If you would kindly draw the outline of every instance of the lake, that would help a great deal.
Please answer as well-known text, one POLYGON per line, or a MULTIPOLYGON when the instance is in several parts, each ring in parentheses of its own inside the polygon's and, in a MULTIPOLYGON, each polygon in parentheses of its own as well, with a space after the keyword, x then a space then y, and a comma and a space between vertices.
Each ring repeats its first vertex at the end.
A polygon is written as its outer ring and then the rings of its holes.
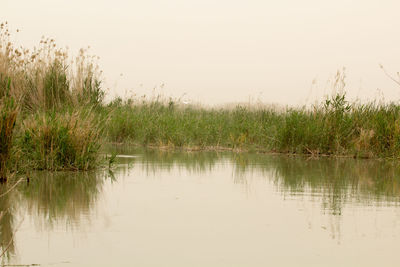
MULTIPOLYGON (((7 257, 2 260, 6 264, 54 266, 280 266, 398 266, 397 252, 400 239, 400 167, 394 162, 332 158, 312 158, 250 153, 212 152, 169 152, 111 147, 118 155, 113 169, 84 173, 62 172, 58 173, 38 172, 32 173, 29 182, 22 182, 10 193, 0 199, 1 210, 7 210, 0 222, 2 248, 9 246, 7 257)), ((0 189, 0 194, 8 190, 4 185, 0 189)))

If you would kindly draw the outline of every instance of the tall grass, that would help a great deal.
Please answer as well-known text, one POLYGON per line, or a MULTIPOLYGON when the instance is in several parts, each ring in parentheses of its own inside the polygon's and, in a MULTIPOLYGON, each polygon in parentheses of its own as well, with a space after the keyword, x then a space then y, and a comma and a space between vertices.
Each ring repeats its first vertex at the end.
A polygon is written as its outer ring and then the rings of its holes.
POLYGON ((67 49, 59 48, 53 39, 44 38, 40 41, 39 46, 31 50, 21 47, 17 47, 11 42, 10 33, 6 24, 2 23, 0 26, 0 78, 3 78, 0 86, 3 87, 7 84, 10 88, 10 94, 16 99, 21 99, 21 108, 29 110, 55 110, 69 106, 73 107, 82 105, 93 104, 98 104, 102 102, 104 97, 104 92, 101 88, 100 72, 96 63, 96 57, 88 55, 87 50, 81 49, 77 57, 73 58, 70 57, 67 49), (3 81, 11 81, 11 84, 6 83, 3 81))
POLYGON ((0 99, 5 99, 0 104, 0 137, 1 141, 0 154, 0 179, 4 176, 12 144, 15 151, 14 160, 18 169, 29 166, 36 169, 57 170, 62 169, 85 170, 95 167, 98 162, 98 156, 100 145, 99 135, 103 129, 94 109, 102 103, 104 96, 104 92, 101 88, 100 72, 96 64, 96 58, 88 55, 86 49, 81 49, 77 57, 73 59, 68 55, 68 50, 57 47, 53 39, 42 39, 37 47, 32 50, 16 46, 11 40, 11 34, 6 23, 0 23, 0 99), (14 142, 12 142, 13 129, 17 120, 14 142), (16 110, 20 110, 18 121, 16 110))
POLYGON ((0 88, 0 151, 0 181, 7 181, 7 165, 9 161, 12 146, 13 132, 18 112, 16 103, 13 98, 9 96, 9 89, 10 81, 8 80, 6 84, 5 88, 0 88))
POLYGON ((103 108, 103 112, 111 114, 106 126, 109 141, 124 143, 128 142, 140 145, 176 148, 202 149, 223 148, 272 152, 322 155, 342 155, 358 157, 381 157, 400 158, 400 106, 394 103, 384 104, 371 103, 363 104, 349 102, 344 91, 334 94, 321 103, 310 108, 288 108, 280 110, 273 108, 263 108, 253 109, 249 107, 238 106, 232 109, 192 107, 172 102, 131 100, 127 101, 116 100, 103 108))
POLYGON ((29 164, 31 168, 49 170, 63 170, 67 169, 74 170, 86 170, 94 168, 98 163, 98 159, 97 155, 100 147, 100 143, 101 123, 91 110, 84 110, 80 109, 69 113, 57 113, 53 112, 41 113, 36 114, 25 120, 21 128, 21 134, 18 139, 25 162, 29 164))

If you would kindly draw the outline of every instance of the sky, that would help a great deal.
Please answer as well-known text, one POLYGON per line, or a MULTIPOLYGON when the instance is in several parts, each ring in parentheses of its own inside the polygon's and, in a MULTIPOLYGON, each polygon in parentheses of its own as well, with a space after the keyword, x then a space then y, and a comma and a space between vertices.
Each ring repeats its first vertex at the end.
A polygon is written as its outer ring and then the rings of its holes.
POLYGON ((55 39, 60 46, 68 46, 71 52, 90 45, 92 53, 100 57, 99 64, 104 73, 104 85, 108 88, 109 97, 119 96, 124 97, 161 94, 166 97, 174 97, 210 105, 237 102, 251 102, 276 103, 286 105, 301 105, 313 103, 333 92, 330 82, 338 70, 346 69, 346 91, 350 99, 397 101, 400 97, 400 87, 386 76, 378 64, 383 64, 388 73, 395 75, 400 69, 400 20, 398 16, 400 2, 389 0, 338 0, 334 1, 314 0, 285 0, 277 1, 241 0, 149 0, 143 1, 67 0, 1 0, 0 21, 8 21, 11 29, 20 30, 14 37, 15 41, 29 47, 37 45, 43 35, 55 39))

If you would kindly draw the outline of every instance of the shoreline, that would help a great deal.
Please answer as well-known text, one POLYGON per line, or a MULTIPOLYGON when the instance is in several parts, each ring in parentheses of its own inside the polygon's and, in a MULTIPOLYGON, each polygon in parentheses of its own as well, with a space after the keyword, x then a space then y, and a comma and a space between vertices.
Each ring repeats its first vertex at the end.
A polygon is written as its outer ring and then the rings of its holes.
POLYGON ((171 152, 194 152, 198 153, 205 152, 231 152, 236 154, 245 153, 251 153, 267 155, 278 156, 296 157, 315 158, 315 159, 322 158, 343 158, 363 160, 395 160, 394 158, 386 157, 376 157, 360 156, 348 154, 341 154, 306 153, 302 153, 282 152, 265 149, 243 148, 235 148, 219 146, 208 146, 204 147, 196 146, 184 146, 180 147, 164 145, 160 146, 154 145, 145 145, 129 142, 108 142, 106 146, 121 147, 125 146, 135 148, 154 151, 171 152))

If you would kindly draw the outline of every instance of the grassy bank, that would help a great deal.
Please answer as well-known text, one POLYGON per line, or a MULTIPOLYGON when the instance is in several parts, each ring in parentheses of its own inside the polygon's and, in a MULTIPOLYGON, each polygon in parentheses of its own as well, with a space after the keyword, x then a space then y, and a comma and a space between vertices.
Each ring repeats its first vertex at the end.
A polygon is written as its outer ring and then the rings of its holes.
POLYGON ((70 58, 67 50, 59 48, 52 39, 42 39, 38 47, 31 51, 22 47, 16 47, 10 40, 10 32, 4 22, 0 28, 0 179, 4 180, 9 172, 34 169, 47 170, 87 170, 99 166, 101 159, 100 152, 102 143, 129 143, 142 146, 161 147, 171 149, 214 149, 251 150, 267 152, 366 157, 400 158, 400 105, 371 103, 361 104, 348 102, 344 90, 345 78, 343 73, 338 72, 333 87, 334 93, 324 101, 310 108, 282 108, 238 106, 231 108, 213 108, 183 104, 178 100, 157 98, 152 100, 134 99, 115 99, 108 104, 103 101, 105 93, 101 86, 101 76, 94 57, 89 56, 85 50, 81 50, 76 58, 70 58))
POLYGON ((281 110, 270 108, 263 108, 253 109, 249 107, 238 106, 232 109, 220 108, 204 108, 185 106, 178 103, 164 103, 160 101, 146 102, 124 101, 115 101, 103 108, 103 112, 111 114, 106 127, 109 141, 123 143, 129 142, 139 145, 143 145, 176 148, 193 148, 206 149, 212 147, 221 147, 242 150, 253 150, 269 152, 311 154, 316 155, 342 155, 360 157, 381 157, 398 158, 400 154, 400 106, 395 104, 379 104, 373 103, 363 104, 349 103, 345 97, 345 93, 337 93, 323 102, 311 108, 288 108, 281 110))

